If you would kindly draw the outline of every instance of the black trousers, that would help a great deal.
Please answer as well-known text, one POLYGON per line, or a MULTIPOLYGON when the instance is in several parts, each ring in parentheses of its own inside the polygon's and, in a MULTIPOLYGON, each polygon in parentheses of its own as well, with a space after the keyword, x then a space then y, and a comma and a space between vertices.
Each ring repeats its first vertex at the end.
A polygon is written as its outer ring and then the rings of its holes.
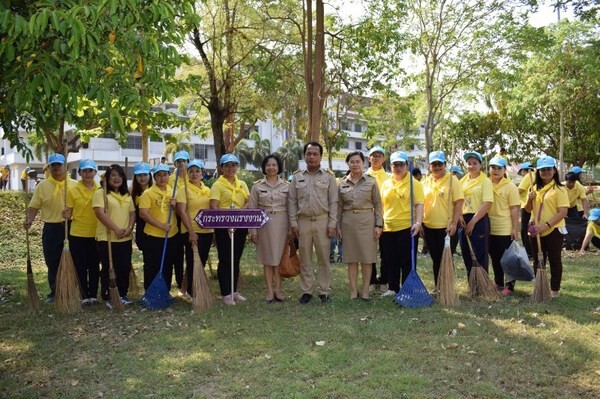
POLYGON ((47 276, 50 289, 50 293, 49 296, 54 297, 56 289, 56 277, 59 266, 64 245, 65 232, 64 227, 64 222, 58 223, 44 223, 42 234, 42 243, 44 260, 48 269, 48 276, 47 276))
MULTIPOLYGON (((217 273, 220 287, 221 295, 224 296, 231 295, 231 240, 229 234, 228 229, 215 229, 215 237, 219 260, 217 273)), ((237 292, 237 286, 240 268, 240 261, 245 245, 247 234, 247 229, 236 229, 234 233, 234 273, 233 277, 234 285, 234 292, 237 292)))
POLYGON ((520 232, 522 240, 523 245, 530 259, 533 257, 528 234, 528 225, 531 217, 531 213, 526 211, 524 208, 521 208, 521 230, 520 232))
MULTIPOLYGON (((165 242, 165 238, 156 237, 148 235, 145 241, 145 250, 143 251, 144 269, 144 289, 147 290, 157 275, 160 270, 161 265, 161 261, 163 257, 163 250, 165 242)), ((175 247, 172 244, 171 238, 168 238, 164 255, 163 276, 170 291, 171 287, 171 282, 173 274, 174 251, 175 247)))
MULTIPOLYGON (((496 285, 503 288, 505 285, 503 267, 502 269, 500 261, 504 253, 512 243, 511 235, 506 236, 490 235, 489 246, 489 255, 491 259, 492 266, 494 273, 494 280, 496 285)), ((506 284, 512 291, 514 288, 514 281, 508 282, 506 284)))
POLYGON ((433 269, 435 284, 437 287, 438 276, 444 247, 446 232, 446 228, 441 228, 433 229, 423 225, 425 242, 426 242, 433 265, 432 264, 433 269))
MULTIPOLYGON (((540 237, 544 263, 549 262, 551 276, 550 281, 551 290, 556 291, 560 290, 563 268, 561 255, 564 237, 559 231, 555 228, 551 233, 544 237, 540 237)), ((536 237, 529 237, 530 239, 531 250, 536 254, 538 250, 537 240, 536 237)), ((534 269, 537 274, 537 268, 540 266, 536 255, 534 256, 534 269)))
MULTIPOLYGON (((121 297, 127 296, 129 284, 129 278, 131 267, 132 245, 132 240, 122 242, 112 242, 111 246, 113 265, 115 271, 117 288, 121 297)), ((98 256, 102 265, 101 276, 101 296, 104 301, 109 299, 109 266, 108 241, 97 241, 98 256)))
MULTIPOLYGON (((490 229, 490 224, 488 215, 486 215, 476 223, 470 236, 469 236, 477 262, 488 272, 488 253, 490 229)), ((463 260, 466 268, 468 276, 472 267, 472 260, 470 251, 465 234, 464 230, 461 226, 458 230, 458 232, 463 260)), ((465 223, 469 223, 475 214, 464 214, 463 216, 465 223)))
POLYGON ((596 245, 596 248, 600 249, 600 240, 599 238, 594 236, 595 237, 592 237, 591 242, 595 247, 596 245))
POLYGON ((100 274, 100 270, 98 253, 96 241, 94 237, 80 237, 69 235, 70 248, 80 285, 82 299, 93 298, 97 298, 98 289, 100 274))
MULTIPOLYGON (((189 242, 189 233, 185 232, 183 235, 185 246, 187 290, 187 294, 193 295, 193 267, 194 263, 193 254, 194 249, 189 242)), ((213 237, 213 233, 198 233, 198 241, 197 250, 203 266, 205 266, 209 255, 210 248, 212 244, 213 237)))
MULTIPOLYGON (((411 270, 412 263, 411 258, 411 241, 410 228, 392 232, 383 232, 381 237, 380 244, 383 248, 384 260, 387 268, 389 289, 399 293, 400 289, 400 280, 403 284, 411 270)), ((413 238, 414 242, 413 249, 413 253, 416 263, 417 243, 416 238, 413 238)))

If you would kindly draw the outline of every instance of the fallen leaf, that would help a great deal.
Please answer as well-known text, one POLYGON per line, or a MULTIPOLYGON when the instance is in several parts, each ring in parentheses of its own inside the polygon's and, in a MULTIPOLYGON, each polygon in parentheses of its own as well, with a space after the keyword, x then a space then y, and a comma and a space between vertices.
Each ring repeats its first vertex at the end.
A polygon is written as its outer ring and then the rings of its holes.
POLYGON ((459 329, 463 329, 466 328, 466 325, 461 322, 459 322, 458 325, 457 325, 459 329))
POLYGON ((468 351, 467 354, 474 355, 478 354, 477 353, 476 351, 468 351))
POLYGON ((79 380, 71 380, 71 383, 70 381, 71 386, 77 386, 79 384, 79 380))
POLYGON ((272 358, 271 355, 267 354, 265 354, 265 358, 267 359, 271 359, 272 358))
POLYGON ((542 322, 541 322, 537 325, 535 326, 540 327, 542 328, 547 326, 546 325, 546 324, 542 322))
POLYGON ((596 370, 595 373, 598 375, 600 375, 600 370, 596 370))
POLYGON ((445 346, 444 344, 441 344, 442 348, 446 350, 451 349, 456 349, 460 346, 456 343, 452 343, 450 344, 445 346))
POLYGON ((449 331, 447 335, 454 336, 458 335, 457 334, 457 329, 451 329, 453 330, 449 331))
POLYGON ((325 345, 325 341, 315 341, 315 345, 319 346, 323 346, 325 345))

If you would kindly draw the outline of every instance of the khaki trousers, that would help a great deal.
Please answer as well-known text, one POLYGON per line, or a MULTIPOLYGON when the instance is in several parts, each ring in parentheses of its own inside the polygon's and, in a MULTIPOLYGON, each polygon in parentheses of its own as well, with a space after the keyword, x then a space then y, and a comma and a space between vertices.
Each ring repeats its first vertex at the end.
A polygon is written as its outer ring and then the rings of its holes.
POLYGON ((327 237, 328 218, 324 218, 319 220, 314 220, 298 218, 299 235, 299 252, 301 263, 300 287, 303 294, 312 294, 313 286, 314 282, 312 264, 312 259, 313 245, 317 256, 317 274, 319 294, 330 295, 329 252, 331 239, 327 237))

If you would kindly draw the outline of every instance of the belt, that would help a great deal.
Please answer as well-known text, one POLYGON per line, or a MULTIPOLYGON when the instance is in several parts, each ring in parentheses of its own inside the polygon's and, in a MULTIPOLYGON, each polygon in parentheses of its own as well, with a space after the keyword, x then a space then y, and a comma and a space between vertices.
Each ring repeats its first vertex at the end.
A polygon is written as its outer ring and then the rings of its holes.
POLYGON ((298 216, 298 220, 299 219, 314 221, 324 219, 326 219, 330 216, 327 214, 321 214, 323 215, 313 216, 298 216))
POLYGON ((354 214, 369 212, 373 212, 373 208, 363 208, 361 209, 352 209, 342 211, 345 213, 347 212, 350 212, 354 214))
POLYGON ((285 211, 266 211, 266 213, 275 215, 278 214, 282 214, 287 212, 285 211))

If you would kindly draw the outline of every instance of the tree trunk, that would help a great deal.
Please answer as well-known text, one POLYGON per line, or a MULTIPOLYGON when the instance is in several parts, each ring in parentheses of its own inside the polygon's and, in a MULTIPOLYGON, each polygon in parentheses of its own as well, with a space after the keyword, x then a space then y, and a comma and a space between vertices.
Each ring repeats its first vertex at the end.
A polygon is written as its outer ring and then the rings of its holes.
POLYGON ((224 114, 222 110, 216 109, 209 107, 209 111, 211 116, 211 128, 213 135, 214 144, 216 160, 217 166, 218 166, 221 156, 228 152, 224 140, 224 125, 225 119, 224 114))
POLYGON ((147 163, 149 159, 149 141, 147 125, 145 121, 141 121, 141 129, 142 153, 142 161, 147 163))
POLYGON ((316 0, 316 24, 315 47, 315 56, 313 78, 312 104, 311 127, 310 136, 312 141, 319 141, 320 133, 321 120, 324 102, 324 80, 325 58, 324 29, 324 9, 323 0, 316 0))

